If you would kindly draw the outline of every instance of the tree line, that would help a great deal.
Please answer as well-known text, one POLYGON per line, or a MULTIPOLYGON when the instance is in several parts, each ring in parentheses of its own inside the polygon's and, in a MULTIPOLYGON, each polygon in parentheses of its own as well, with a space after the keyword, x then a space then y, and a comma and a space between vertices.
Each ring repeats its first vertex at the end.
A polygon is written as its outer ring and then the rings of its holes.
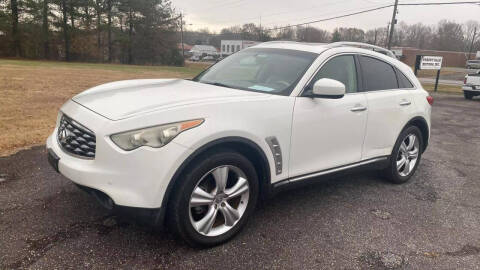
MULTIPOLYGON (((251 23, 239 26, 235 26, 222 29, 218 34, 213 33, 206 29, 202 29, 198 31, 187 31, 184 36, 187 43, 194 44, 211 44, 219 47, 221 39, 239 39, 259 41, 282 40, 291 40, 305 42, 313 42, 326 43, 340 41, 364 42, 372 44, 386 47, 388 40, 388 26, 364 31, 366 30, 356 28, 340 27, 330 31, 324 30, 320 28, 311 26, 305 26, 287 27, 275 30, 270 30, 263 28, 251 23)), ((404 22, 400 22, 395 28, 394 34, 392 38, 392 46, 405 47, 413 47, 421 49, 468 52, 471 48, 473 52, 480 50, 480 23, 476 21, 468 21, 462 24, 446 20, 442 20, 435 25, 427 25, 420 23, 410 25, 404 22)))
MULTIPOLYGON (((183 65, 183 59, 177 45, 180 40, 180 20, 169 0, 0 0, 0 57, 17 57, 73 61, 110 62, 133 64, 156 64, 183 65)), ((388 27, 365 30, 357 28, 339 27, 331 31, 308 25, 304 26, 287 27, 270 30, 252 23, 223 28, 218 34, 205 29, 184 32, 184 42, 190 44, 209 44, 219 48, 222 39, 238 39, 259 41, 282 40, 292 40, 304 42, 323 42, 347 41, 364 42, 386 47, 388 38, 388 27)), ((427 25, 419 23, 410 25, 403 22, 396 25, 391 46, 413 47, 421 49, 468 52, 480 50, 480 24, 476 21, 471 21, 461 24, 443 19, 437 25, 427 25)))
POLYGON ((177 47, 178 39, 177 30, 179 26, 179 21, 169 0, 0 0, 0 56, 7 57, 22 57, 34 59, 45 59, 75 61, 104 62, 114 62, 132 64, 158 64, 183 65, 183 59, 177 47))

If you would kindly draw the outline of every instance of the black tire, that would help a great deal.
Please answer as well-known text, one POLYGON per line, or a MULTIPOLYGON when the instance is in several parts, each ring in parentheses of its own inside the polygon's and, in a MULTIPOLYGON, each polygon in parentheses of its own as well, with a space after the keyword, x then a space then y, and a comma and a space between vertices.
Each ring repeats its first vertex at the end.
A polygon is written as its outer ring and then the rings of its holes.
POLYGON ((388 167, 384 171, 384 176, 391 182, 397 184, 401 184, 407 182, 414 174, 421 160, 422 151, 424 144, 422 134, 419 128, 415 126, 407 126, 401 133, 397 139, 390 158, 388 167), (418 140, 419 144, 418 158, 417 159, 415 165, 408 175, 404 176, 400 175, 397 168, 397 159, 399 155, 400 147, 402 143, 410 134, 415 135, 418 140))
POLYGON ((185 172, 179 179, 180 182, 176 186, 168 205, 167 220, 170 230, 192 247, 208 247, 218 245, 227 241, 233 237, 240 231, 254 211, 258 199, 259 189, 258 177, 255 168, 249 160, 239 153, 228 149, 223 149, 208 152, 198 157, 186 168, 185 172), (242 216, 232 228, 226 232, 217 236, 208 236, 200 234, 193 226, 190 220, 190 211, 189 203, 190 197, 195 187, 202 177, 213 169, 225 165, 235 166, 243 171, 247 179, 249 187, 249 196, 247 206, 242 216))
POLYGON ((472 100, 473 96, 472 94, 464 92, 464 95, 465 99, 470 100, 472 100))

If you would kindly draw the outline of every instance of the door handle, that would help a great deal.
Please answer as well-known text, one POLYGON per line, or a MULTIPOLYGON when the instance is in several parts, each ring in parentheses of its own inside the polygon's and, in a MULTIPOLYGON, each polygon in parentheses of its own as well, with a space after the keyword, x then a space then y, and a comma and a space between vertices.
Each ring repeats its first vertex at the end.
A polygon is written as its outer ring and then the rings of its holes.
POLYGON ((357 106, 350 109, 352 112, 358 112, 367 110, 367 107, 363 106, 357 106))
POLYGON ((401 106, 406 106, 411 105, 411 102, 406 100, 402 101, 398 104, 401 106))

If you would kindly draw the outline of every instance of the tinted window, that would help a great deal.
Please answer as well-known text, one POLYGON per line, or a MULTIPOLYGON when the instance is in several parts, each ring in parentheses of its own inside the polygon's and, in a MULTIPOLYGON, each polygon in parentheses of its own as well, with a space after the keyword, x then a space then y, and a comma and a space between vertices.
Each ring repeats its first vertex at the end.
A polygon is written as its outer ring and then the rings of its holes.
POLYGON ((398 85, 397 78, 394 70, 392 66, 380 60, 375 59, 370 57, 361 56, 359 57, 362 69, 364 85, 365 91, 385 90, 392 89, 397 89, 398 85))
POLYGON ((397 76, 398 80, 399 88, 413 88, 414 86, 412 84, 402 72, 397 69, 396 72, 397 72, 397 76))
POLYGON ((311 83, 309 89, 313 88, 313 84, 318 80, 323 78, 327 78, 336 80, 342 82, 345 86, 347 93, 357 92, 357 76, 355 63, 353 55, 342 55, 334 58, 328 61, 319 71, 315 76, 311 83))

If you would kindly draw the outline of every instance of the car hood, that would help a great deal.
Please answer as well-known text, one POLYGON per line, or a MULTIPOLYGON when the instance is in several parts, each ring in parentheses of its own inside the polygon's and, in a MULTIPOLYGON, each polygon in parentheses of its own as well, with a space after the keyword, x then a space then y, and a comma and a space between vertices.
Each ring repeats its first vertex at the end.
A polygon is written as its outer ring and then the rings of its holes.
POLYGON ((153 111, 165 109, 179 106, 192 105, 202 103, 229 102, 233 100, 240 99, 247 97, 265 97, 265 94, 246 91, 217 86, 180 79, 145 79, 141 80, 131 80, 114 82, 101 85, 85 91, 72 98, 73 101, 111 120, 118 120, 127 118, 153 111))

